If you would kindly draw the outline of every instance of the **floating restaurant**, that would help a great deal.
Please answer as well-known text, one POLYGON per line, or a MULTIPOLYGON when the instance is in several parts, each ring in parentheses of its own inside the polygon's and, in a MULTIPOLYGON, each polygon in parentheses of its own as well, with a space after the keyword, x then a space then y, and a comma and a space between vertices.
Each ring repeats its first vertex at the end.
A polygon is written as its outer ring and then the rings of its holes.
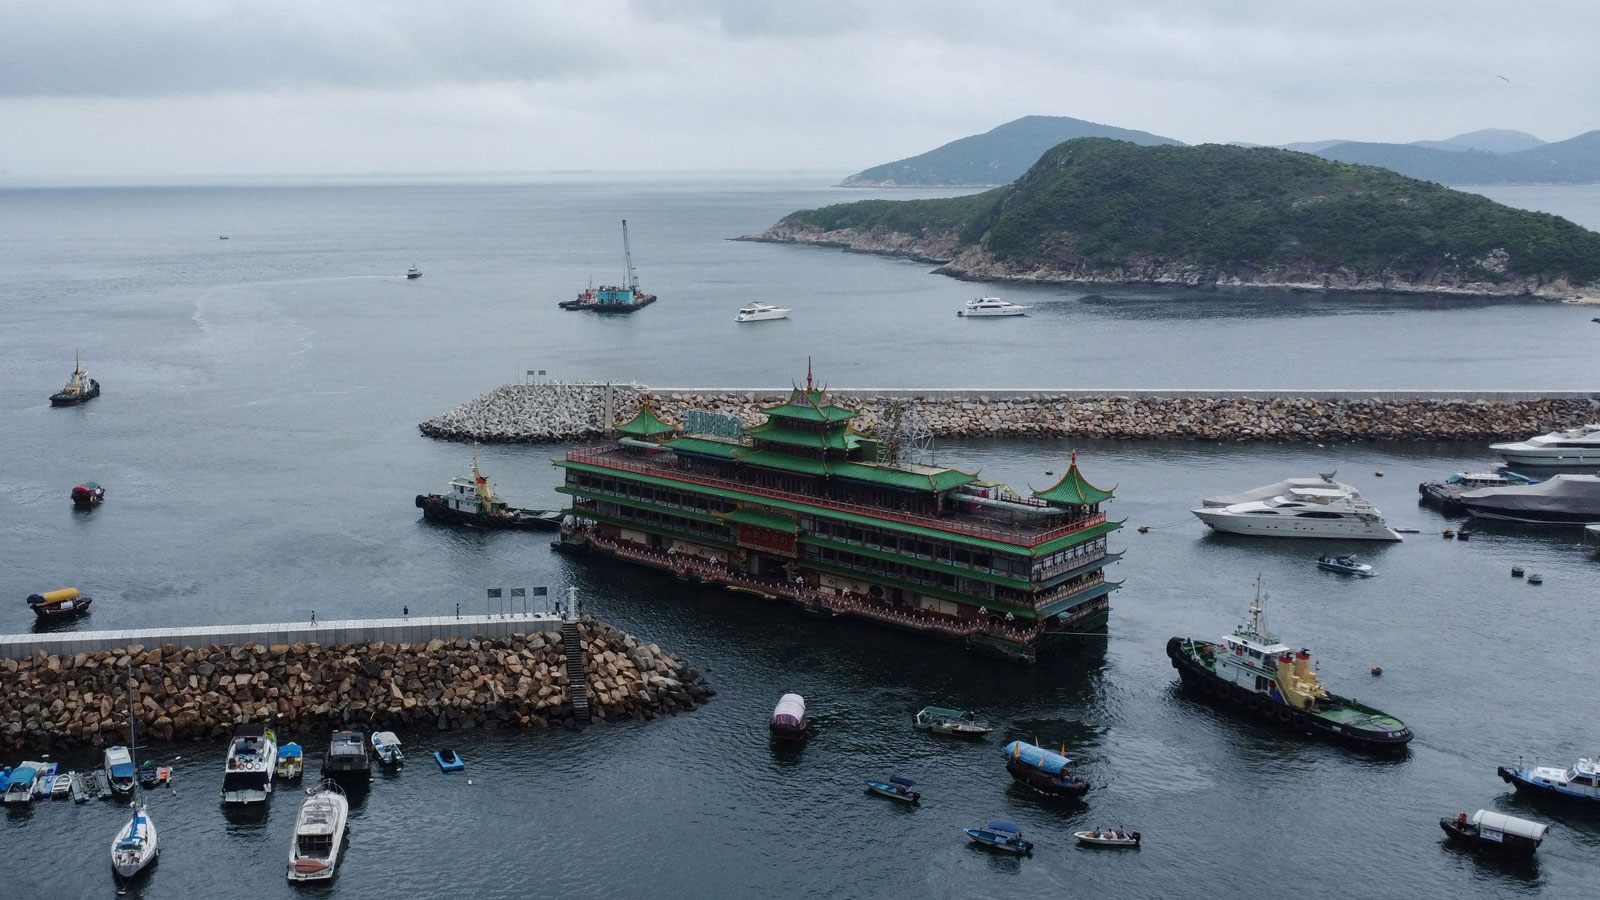
POLYGON ((795 387, 786 403, 763 409, 765 423, 696 434, 662 420, 646 402, 631 420, 615 427, 614 443, 572 451, 554 464, 566 470, 561 492, 573 498, 557 549, 595 552, 671 571, 685 581, 718 584, 796 603, 812 613, 871 619, 1030 663, 1048 636, 1104 627, 1115 582, 1107 581, 1102 568, 1122 555, 1108 550, 1107 536, 1121 527, 1100 509, 1113 495, 1088 483, 1075 460, 1057 484, 1026 497, 970 472, 900 461, 894 435, 862 435, 851 426, 858 413, 835 404, 808 376, 805 388, 795 387))

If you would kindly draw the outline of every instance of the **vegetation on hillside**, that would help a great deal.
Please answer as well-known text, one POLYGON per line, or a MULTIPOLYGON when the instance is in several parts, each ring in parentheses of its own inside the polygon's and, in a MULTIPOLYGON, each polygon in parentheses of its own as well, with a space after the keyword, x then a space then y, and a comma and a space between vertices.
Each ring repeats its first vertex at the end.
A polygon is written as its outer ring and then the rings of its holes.
POLYGON ((1517 209, 1378 168, 1338 163, 1291 151, 1227 146, 1144 146, 1098 138, 1071 140, 1051 149, 1015 183, 980 194, 943 200, 867 201, 792 213, 781 226, 892 232, 917 236, 958 233, 962 248, 978 246, 996 261, 1033 268, 1112 267, 1152 260, 1235 269, 1283 265, 1418 273, 1451 269, 1480 280, 1565 276, 1582 284, 1600 278, 1600 236, 1556 216, 1517 209))

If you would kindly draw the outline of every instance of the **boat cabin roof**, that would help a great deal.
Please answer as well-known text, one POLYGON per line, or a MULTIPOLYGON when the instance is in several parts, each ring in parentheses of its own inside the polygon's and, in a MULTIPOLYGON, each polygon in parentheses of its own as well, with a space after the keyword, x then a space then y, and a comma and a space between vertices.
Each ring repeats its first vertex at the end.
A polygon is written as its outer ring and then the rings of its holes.
POLYGON ((1487 810, 1480 809, 1473 815, 1471 822, 1479 828, 1480 832, 1487 831, 1518 836, 1537 842, 1541 841, 1550 826, 1487 810))
POLYGON ((1223 641, 1224 646, 1231 650, 1235 646, 1243 647, 1247 653, 1252 653, 1263 656, 1280 656, 1286 653, 1293 653, 1292 649, 1285 645, 1275 642, 1269 644, 1242 636, 1236 632, 1224 636, 1223 641))

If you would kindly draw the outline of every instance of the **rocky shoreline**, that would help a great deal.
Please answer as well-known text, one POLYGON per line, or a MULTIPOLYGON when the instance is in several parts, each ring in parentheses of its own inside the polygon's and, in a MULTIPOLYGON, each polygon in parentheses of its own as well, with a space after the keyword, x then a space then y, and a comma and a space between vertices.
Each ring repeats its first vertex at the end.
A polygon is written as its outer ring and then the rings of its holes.
MULTIPOLYGON (((821 246, 854 252, 907 258, 938 266, 933 272, 963 280, 1002 283, 1268 288, 1299 291, 1381 293, 1489 298, 1523 298, 1538 301, 1600 304, 1592 286, 1576 286, 1563 279, 1546 280, 1534 277, 1497 282, 1468 279, 1461 271, 1368 271, 1342 267, 1253 267, 1245 263, 1226 269, 1162 259, 1135 259, 1116 266, 1095 266, 1080 262, 1067 267, 1044 265, 1023 267, 997 261, 980 247, 961 248, 957 232, 918 235, 878 231, 864 233, 850 228, 830 231, 779 223, 761 234, 742 237, 737 240, 821 246)), ((1486 260, 1484 266, 1493 270, 1497 260, 1486 260)))
MULTIPOLYGON (((1338 400, 1290 397, 1081 397, 1038 393, 1010 399, 992 399, 977 391, 969 396, 906 401, 939 437, 1026 437, 1296 441, 1425 439, 1462 440, 1517 439, 1592 422, 1598 414, 1593 399, 1506 400, 1338 400)), ((507 385, 419 426, 424 435, 448 440, 535 443, 605 436, 603 405, 588 392, 564 390, 571 386, 507 385)), ((622 385, 611 388, 616 422, 630 419, 647 396, 655 410, 670 422, 682 422, 686 410, 699 409, 736 416, 749 425, 762 421, 761 409, 784 401, 788 393, 742 392, 699 392, 652 396, 640 385, 622 385)), ((837 404, 861 411, 854 427, 865 434, 875 429, 881 407, 878 399, 835 395, 837 404)))
MULTIPOLYGON (((349 724, 376 730, 576 726, 561 632, 494 639, 436 639, 427 643, 314 644, 144 648, 139 645, 62 657, 38 653, 24 660, 0 659, 0 746, 16 750, 92 747, 127 741, 127 679, 131 668, 138 698, 140 741, 223 740, 238 722, 273 722, 280 736, 307 735, 320 740, 324 730, 349 724)), ((684 660, 587 616, 576 624, 584 658, 591 717, 598 720, 645 719, 692 709, 715 693, 684 660)))

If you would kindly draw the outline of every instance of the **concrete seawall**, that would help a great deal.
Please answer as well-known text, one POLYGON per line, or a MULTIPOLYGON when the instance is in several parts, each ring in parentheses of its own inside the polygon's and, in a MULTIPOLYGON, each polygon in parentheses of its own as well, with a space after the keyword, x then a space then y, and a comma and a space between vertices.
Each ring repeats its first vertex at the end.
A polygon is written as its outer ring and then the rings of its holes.
MULTIPOLYGON (((937 437, 1089 437, 1166 439, 1308 441, 1376 439, 1515 440, 1600 419, 1600 390, 1540 391, 1178 389, 961 389, 842 388, 829 390, 834 402, 862 413, 853 423, 857 431, 871 433, 881 411, 891 404, 915 413, 937 437)), ((786 400, 792 388, 649 388, 634 383, 506 385, 419 425, 423 435, 449 440, 495 442, 544 442, 574 440, 607 434, 606 423, 628 420, 646 399, 669 421, 680 421, 687 410, 704 410, 735 416, 748 425, 762 421, 761 409, 786 400)))

